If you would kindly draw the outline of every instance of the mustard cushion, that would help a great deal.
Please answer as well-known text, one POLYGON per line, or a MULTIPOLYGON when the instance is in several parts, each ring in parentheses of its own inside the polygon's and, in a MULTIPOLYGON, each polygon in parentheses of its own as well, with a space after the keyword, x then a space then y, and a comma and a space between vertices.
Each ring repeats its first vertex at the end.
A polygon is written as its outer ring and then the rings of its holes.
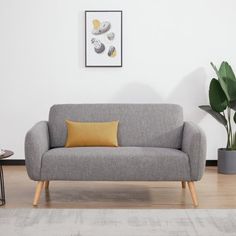
POLYGON ((109 146, 116 147, 118 146, 117 135, 118 125, 118 121, 106 122, 77 122, 66 120, 67 128, 67 140, 65 146, 66 147, 72 147, 93 146, 109 146))

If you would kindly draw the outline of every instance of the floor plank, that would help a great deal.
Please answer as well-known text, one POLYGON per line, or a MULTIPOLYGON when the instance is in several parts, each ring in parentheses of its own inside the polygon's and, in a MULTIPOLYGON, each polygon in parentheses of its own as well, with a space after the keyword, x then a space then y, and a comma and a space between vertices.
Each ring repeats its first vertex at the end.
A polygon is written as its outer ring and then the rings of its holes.
MULTIPOLYGON (((55 181, 50 183, 49 191, 43 191, 38 208, 128 208, 170 208, 179 209, 193 208, 190 194, 188 188, 182 190, 181 182, 80 182, 74 181, 70 182, 62 181, 55 181)), ((203 179, 195 184, 199 200, 199 208, 236 208, 236 175, 226 175, 218 174, 216 167, 207 167, 203 179)), ((23 166, 4 166, 6 194, 6 205, 0 208, 32 208, 32 202, 36 183, 28 178, 25 167, 23 166)))

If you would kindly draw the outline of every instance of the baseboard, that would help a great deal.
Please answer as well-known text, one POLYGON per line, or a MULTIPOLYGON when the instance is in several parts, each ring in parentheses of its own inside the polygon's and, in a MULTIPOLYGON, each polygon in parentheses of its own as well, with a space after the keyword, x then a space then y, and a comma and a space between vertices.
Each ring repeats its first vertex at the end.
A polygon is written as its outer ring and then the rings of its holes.
POLYGON ((217 166, 217 160, 206 160, 206 166, 217 166))
MULTIPOLYGON (((25 165, 25 160, 2 160, 1 159, 0 164, 5 165, 25 165)), ((207 160, 206 162, 206 166, 217 166, 217 160, 207 160)))
POLYGON ((1 160, 0 163, 2 165, 10 166, 11 165, 17 165, 17 166, 21 165, 25 165, 25 160, 19 160, 13 159, 9 160, 5 159, 6 160, 1 160))

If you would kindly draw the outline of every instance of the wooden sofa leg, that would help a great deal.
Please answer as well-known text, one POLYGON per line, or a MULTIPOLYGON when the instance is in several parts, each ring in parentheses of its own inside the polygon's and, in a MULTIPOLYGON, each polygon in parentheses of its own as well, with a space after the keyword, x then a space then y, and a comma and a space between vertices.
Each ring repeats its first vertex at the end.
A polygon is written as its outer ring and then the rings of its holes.
POLYGON ((196 208, 198 205, 198 201, 196 192, 194 182, 193 181, 189 181, 188 184, 188 185, 191 195, 193 203, 193 204, 196 208))
POLYGON ((38 181, 35 192, 35 194, 33 202, 33 206, 37 206, 39 201, 41 192, 44 184, 44 181, 38 181))
POLYGON ((47 190, 49 189, 49 181, 45 181, 44 187, 46 191, 47 190))
POLYGON ((185 189, 186 187, 186 182, 184 181, 180 182, 182 183, 182 188, 185 189))

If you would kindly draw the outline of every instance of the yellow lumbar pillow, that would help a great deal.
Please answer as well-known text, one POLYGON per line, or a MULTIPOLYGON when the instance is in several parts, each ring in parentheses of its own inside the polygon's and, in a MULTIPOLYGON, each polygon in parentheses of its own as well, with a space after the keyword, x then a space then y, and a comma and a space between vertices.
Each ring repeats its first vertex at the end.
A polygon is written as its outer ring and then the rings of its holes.
POLYGON ((65 146, 66 147, 72 147, 93 146, 109 146, 116 147, 118 146, 117 135, 118 125, 118 121, 106 122, 77 122, 66 120, 68 134, 67 132, 67 140, 65 146))

